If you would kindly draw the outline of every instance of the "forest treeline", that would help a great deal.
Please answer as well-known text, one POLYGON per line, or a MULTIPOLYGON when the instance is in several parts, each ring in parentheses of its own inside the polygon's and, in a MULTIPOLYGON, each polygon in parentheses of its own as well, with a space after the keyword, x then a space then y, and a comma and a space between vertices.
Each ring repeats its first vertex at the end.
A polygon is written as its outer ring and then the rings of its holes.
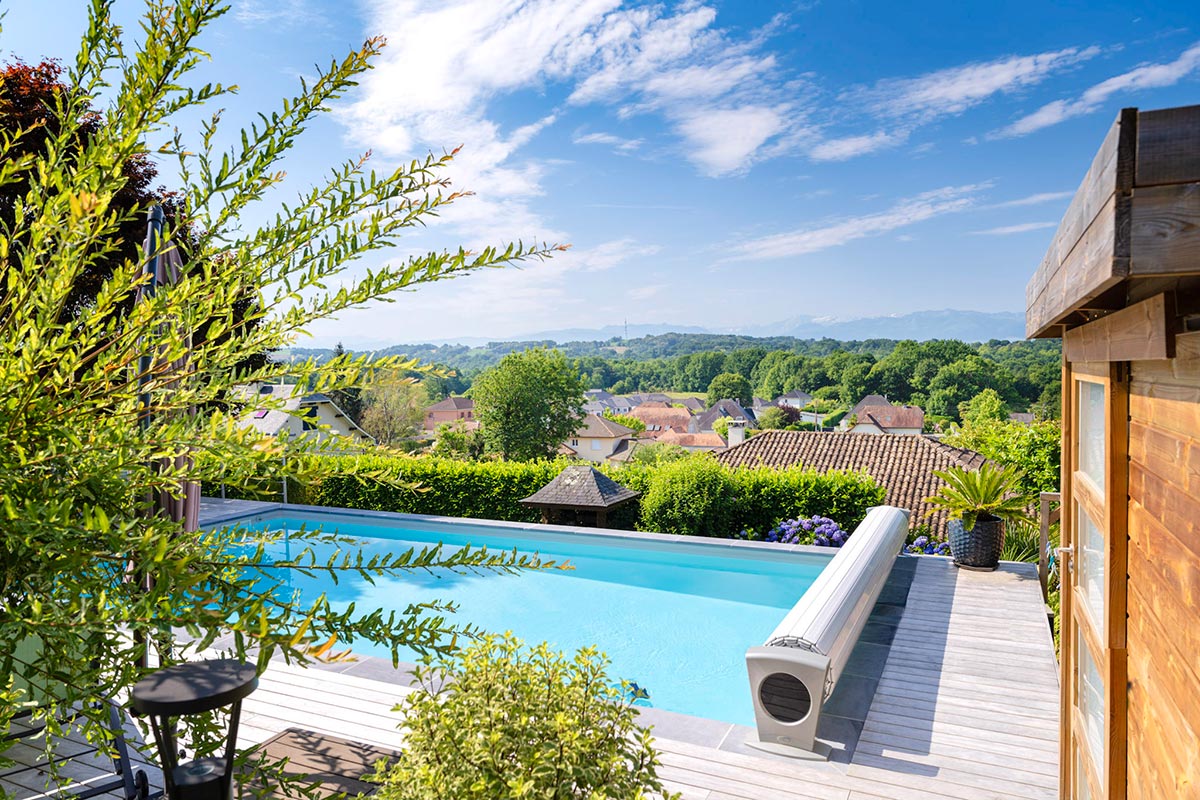
MULTIPOLYGON (((1061 346, 1057 340, 966 342, 954 340, 911 341, 877 340, 858 341, 773 339, 701 334, 671 334, 632 340, 570 343, 556 347, 568 357, 589 388, 606 389, 618 394, 653 391, 706 393, 715 376, 730 372, 747 378, 756 396, 771 399, 797 389, 846 406, 870 393, 886 395, 892 402, 919 405, 931 416, 958 420, 960 405, 988 388, 995 390, 1012 411, 1032 411, 1047 419, 1059 415, 1061 346)), ((455 374, 426 380, 432 400, 467 391, 476 374, 494 365, 507 353, 555 343, 521 342, 474 347, 430 345, 390 348, 441 366, 455 374)), ((323 356, 331 351, 295 350, 292 356, 323 356)))

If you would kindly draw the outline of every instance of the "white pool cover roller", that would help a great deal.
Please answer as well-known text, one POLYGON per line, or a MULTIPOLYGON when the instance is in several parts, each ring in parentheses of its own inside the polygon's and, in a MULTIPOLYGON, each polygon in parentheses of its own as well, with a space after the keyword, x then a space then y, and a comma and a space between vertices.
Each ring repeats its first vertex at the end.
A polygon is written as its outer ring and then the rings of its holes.
POLYGON ((906 538, 910 512, 893 506, 874 507, 762 646, 748 649, 746 657, 759 738, 762 742, 812 750, 822 704, 831 695, 906 538))

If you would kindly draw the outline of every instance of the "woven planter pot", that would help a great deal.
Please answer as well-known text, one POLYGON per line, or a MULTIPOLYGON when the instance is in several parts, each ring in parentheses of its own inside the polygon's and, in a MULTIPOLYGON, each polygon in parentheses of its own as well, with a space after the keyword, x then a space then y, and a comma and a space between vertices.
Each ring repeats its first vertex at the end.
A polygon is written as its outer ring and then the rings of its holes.
POLYGON ((961 567, 979 570, 995 570, 1003 550, 1005 538, 1005 528, 1003 520, 990 515, 980 515, 972 529, 964 529, 962 520, 950 520, 948 524, 948 539, 954 563, 961 567))

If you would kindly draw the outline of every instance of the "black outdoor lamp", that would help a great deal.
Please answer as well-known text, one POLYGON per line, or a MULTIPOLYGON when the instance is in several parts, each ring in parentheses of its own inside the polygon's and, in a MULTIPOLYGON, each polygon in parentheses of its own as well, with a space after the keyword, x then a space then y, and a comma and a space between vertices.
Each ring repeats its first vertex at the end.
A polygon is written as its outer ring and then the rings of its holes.
POLYGON ((162 669, 142 679, 132 689, 131 705, 136 714, 148 716, 161 759, 166 793, 169 800, 231 800, 233 765, 242 699, 258 688, 258 677, 254 666, 235 659, 216 659, 180 664, 162 669), (179 764, 174 722, 172 718, 207 712, 231 705, 225 757, 205 757, 179 764))

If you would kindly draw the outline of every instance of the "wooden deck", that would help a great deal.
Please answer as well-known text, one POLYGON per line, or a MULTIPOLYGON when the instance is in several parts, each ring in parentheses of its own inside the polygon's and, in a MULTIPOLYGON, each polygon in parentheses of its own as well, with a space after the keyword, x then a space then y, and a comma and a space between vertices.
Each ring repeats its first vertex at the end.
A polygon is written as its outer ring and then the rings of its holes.
MULTIPOLYGON (((731 740, 716 748, 664 737, 656 739, 662 758, 661 776, 688 800, 836 800, 1049 799, 1057 797, 1058 749, 1057 668, 1034 565, 1006 565, 993 574, 958 571, 945 558, 920 558, 909 596, 854 753, 842 763, 797 760, 760 753, 731 740)), ((268 670, 255 693, 245 701, 240 745, 265 742, 288 728, 300 728, 386 748, 400 747, 402 739, 392 707, 407 690, 403 686, 338 672, 275 664, 268 670)), ((0 785, 27 799, 39 794, 28 774, 18 781, 0 775, 0 785)))

